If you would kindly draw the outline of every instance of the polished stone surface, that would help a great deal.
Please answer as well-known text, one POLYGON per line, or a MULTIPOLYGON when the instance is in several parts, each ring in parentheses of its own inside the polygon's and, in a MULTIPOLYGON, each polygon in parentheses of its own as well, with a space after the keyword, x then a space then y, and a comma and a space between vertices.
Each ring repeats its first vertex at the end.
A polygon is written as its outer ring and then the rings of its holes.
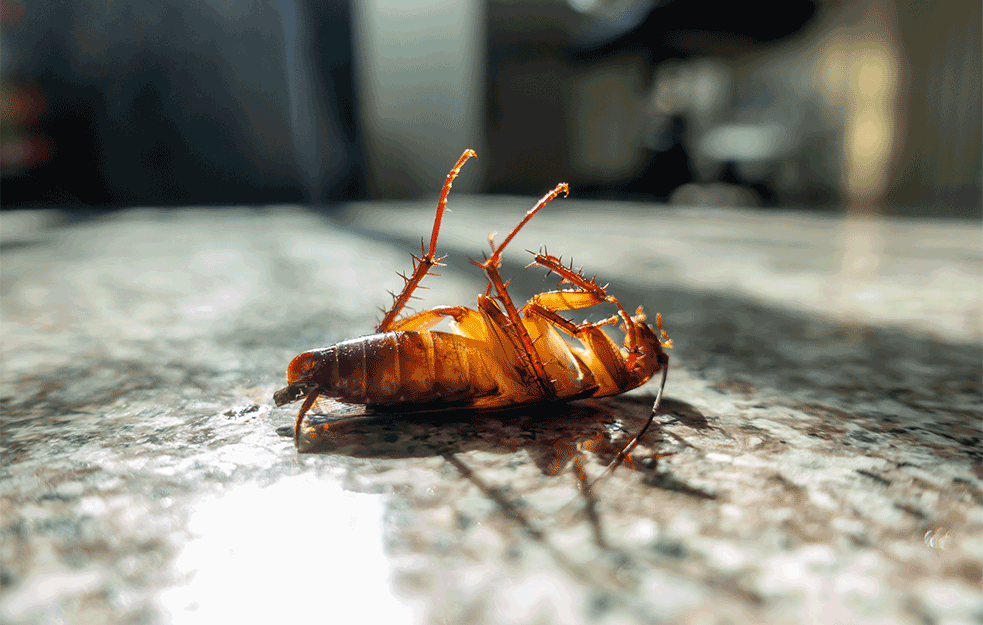
MULTIPOLYGON (((544 246, 597 274, 628 307, 661 312, 674 345, 665 402, 630 463, 582 494, 572 468, 581 456, 588 475, 596 475, 648 418, 654 383, 616 398, 490 414, 367 415, 326 404, 308 432, 317 453, 298 455, 290 438, 296 407, 274 408, 270 400, 291 357, 300 351, 369 333, 430 224, 432 204, 363 204, 320 215, 294 208, 129 211, 95 215, 9 211, 0 216, 0 328, 2 332, 0 510, 0 621, 5 623, 287 621, 461 623, 797 623, 801 622, 982 623, 983 481, 981 388, 983 297, 980 224, 579 202, 570 199, 549 204, 512 243, 502 266, 517 300, 549 287, 523 250, 544 246)), ((487 232, 507 233, 532 201, 454 196, 438 248, 451 256, 418 306, 473 304, 485 280, 467 260, 487 250, 487 232)))

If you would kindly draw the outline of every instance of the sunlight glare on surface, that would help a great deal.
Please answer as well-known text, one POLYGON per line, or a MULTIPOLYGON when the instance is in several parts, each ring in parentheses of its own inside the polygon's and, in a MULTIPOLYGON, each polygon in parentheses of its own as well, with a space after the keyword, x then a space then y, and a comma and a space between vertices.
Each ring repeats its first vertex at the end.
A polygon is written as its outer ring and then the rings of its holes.
POLYGON ((389 582, 389 567, 383 548, 383 496, 346 492, 338 484, 308 476, 286 477, 270 486, 242 485, 223 497, 204 500, 195 507, 188 525, 194 537, 186 543, 175 564, 177 579, 187 582, 163 592, 159 600, 176 624, 206 622, 284 622, 328 619, 335 622, 410 622, 410 609, 392 595, 389 582))

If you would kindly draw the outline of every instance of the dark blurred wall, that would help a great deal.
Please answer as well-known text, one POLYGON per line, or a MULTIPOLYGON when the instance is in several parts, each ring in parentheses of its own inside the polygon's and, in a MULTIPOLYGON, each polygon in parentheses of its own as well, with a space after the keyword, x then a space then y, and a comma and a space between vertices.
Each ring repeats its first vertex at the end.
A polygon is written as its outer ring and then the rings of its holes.
MULTIPOLYGON (((537 195, 563 179, 578 197, 636 198, 680 203, 825 208, 866 205, 913 214, 977 216, 982 213, 981 4, 880 0, 849 3, 827 0, 759 0, 742 4, 716 0, 467 0, 446 2, 385 0, 307 0, 108 3, 37 0, 4 4, 3 92, 37 93, 44 101, 19 126, 49 141, 37 154, 44 164, 21 168, 57 202, 73 197, 92 205, 304 202, 319 203, 363 197, 417 197, 435 192, 454 159, 468 146, 480 154, 457 189, 537 195)), ((11 172, 4 160, 2 205, 16 204, 11 172)), ((12 126, 5 116, 4 155, 12 126)))
POLYGON ((91 205, 246 204, 282 202, 322 202, 363 196, 365 175, 360 149, 352 72, 351 10, 346 1, 282 0, 276 3, 178 2, 105 3, 34 0, 23 5, 13 24, 5 24, 4 84, 27 85, 41 95, 45 108, 31 130, 48 139, 53 149, 46 163, 23 172, 31 185, 17 186, 18 179, 4 175, 3 205, 17 203, 19 189, 27 189, 25 200, 29 204, 38 187, 56 187, 91 205))

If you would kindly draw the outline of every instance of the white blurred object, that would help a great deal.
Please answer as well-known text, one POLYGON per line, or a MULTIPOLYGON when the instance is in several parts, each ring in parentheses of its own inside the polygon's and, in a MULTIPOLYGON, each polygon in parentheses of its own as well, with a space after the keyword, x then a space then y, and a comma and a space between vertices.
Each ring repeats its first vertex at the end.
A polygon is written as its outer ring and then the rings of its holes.
POLYGON ((746 124, 737 123, 733 124, 723 124, 708 131, 703 137, 700 143, 700 150, 705 154, 719 160, 756 161, 774 158, 780 154, 785 137, 785 129, 777 123, 752 123, 746 124))

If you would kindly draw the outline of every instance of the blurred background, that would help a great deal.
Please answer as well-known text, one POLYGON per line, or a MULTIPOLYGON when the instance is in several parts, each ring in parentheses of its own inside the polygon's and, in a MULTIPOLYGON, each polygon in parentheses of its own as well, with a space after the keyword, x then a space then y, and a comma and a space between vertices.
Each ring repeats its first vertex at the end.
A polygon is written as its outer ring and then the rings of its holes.
POLYGON ((3 207, 307 203, 315 206, 366 198, 412 198, 435 194, 452 162, 469 146, 480 155, 455 188, 475 192, 537 195, 566 180, 577 197, 666 201, 680 204, 804 208, 870 207, 893 214, 975 217, 981 216, 981 30, 981 2, 927 3, 910 0, 767 0, 738 3, 722 0, 385 0, 157 1, 2 0, 2 11, 2 197, 3 207))

